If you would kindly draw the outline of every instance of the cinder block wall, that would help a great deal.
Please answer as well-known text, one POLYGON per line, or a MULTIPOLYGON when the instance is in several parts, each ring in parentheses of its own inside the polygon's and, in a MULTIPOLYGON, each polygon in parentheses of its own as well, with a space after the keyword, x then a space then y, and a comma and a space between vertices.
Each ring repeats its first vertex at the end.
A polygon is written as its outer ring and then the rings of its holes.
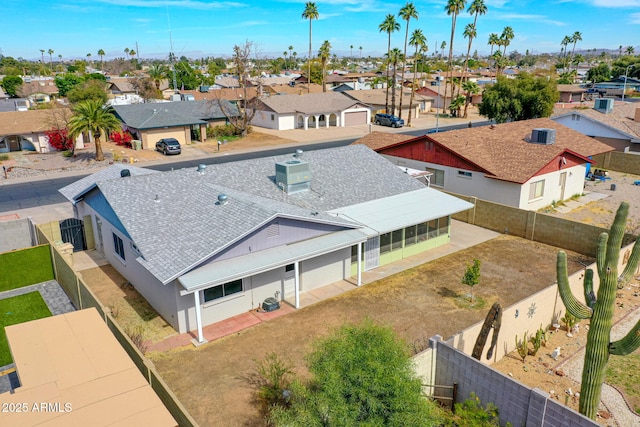
POLYGON ((18 249, 21 249, 31 247, 34 243, 32 240, 31 225, 28 218, 0 222, 0 253, 18 249))
POLYGON ((539 389, 532 389, 489 367, 440 341, 435 341, 434 345, 435 351, 435 383, 441 385, 458 385, 458 402, 462 402, 470 396, 473 391, 483 403, 493 402, 498 408, 501 423, 509 422, 516 426, 543 426, 547 427, 574 426, 598 426, 598 424, 575 411, 549 398, 547 393, 539 389))
POLYGON ((616 171, 638 175, 640 175, 640 155, 636 154, 631 154, 614 151, 607 153, 593 156, 593 160, 596 162, 596 166, 616 171))

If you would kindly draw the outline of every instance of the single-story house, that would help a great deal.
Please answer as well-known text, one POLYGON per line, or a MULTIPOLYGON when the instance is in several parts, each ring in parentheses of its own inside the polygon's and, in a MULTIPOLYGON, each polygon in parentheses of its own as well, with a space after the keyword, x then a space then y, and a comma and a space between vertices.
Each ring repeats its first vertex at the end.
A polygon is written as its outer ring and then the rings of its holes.
POLYGON ((560 94, 559 102, 566 103, 581 102, 585 100, 585 96, 587 89, 578 84, 558 84, 557 87, 558 91, 560 94))
POLYGON ((415 137, 407 136, 407 140, 382 146, 377 141, 377 133, 370 134, 356 142, 374 147, 376 151, 396 165, 431 172, 430 185, 451 192, 528 210, 536 210, 583 192, 587 168, 592 162, 588 157, 614 150, 607 145, 546 118, 461 129, 415 137))
POLYGON ((358 286, 362 283, 360 273, 448 243, 451 230, 451 215, 471 208, 471 204, 424 185, 365 146, 359 145, 270 157, 157 173, 123 173, 122 167, 105 169, 100 176, 92 175, 59 190, 74 206, 76 218, 83 220, 96 248, 148 301, 167 322, 180 332, 197 330, 199 342, 203 342, 202 327, 257 308, 268 298, 287 301, 298 309, 300 293, 353 277, 358 286))
MULTIPOLYGON (((65 108, 56 108, 54 109, 0 112, 0 153, 25 150, 43 153, 49 152, 53 150, 49 143, 48 139, 45 132, 57 126, 63 129, 65 121, 64 117, 70 117, 70 110, 65 108)), ((82 135, 76 139, 76 148, 84 148, 82 135)))
POLYGON ((202 101, 183 101, 121 105, 113 106, 116 116, 123 123, 123 129, 130 132, 136 139, 141 140, 143 149, 155 149, 155 143, 161 138, 171 137, 176 139, 182 144, 188 144, 195 140, 206 141, 206 129, 211 126, 223 125, 228 122, 227 115, 238 115, 237 107, 226 100, 219 100, 202 101))
MULTIPOLYGON (((139 77, 136 76, 120 77, 113 77, 109 76, 107 80, 107 90, 109 94, 114 96, 119 95, 129 95, 136 94, 137 92, 136 88, 132 85, 132 81, 139 77)), ((160 81, 159 90, 162 91, 169 89, 169 79, 161 79, 160 81)), ((139 76, 144 77, 146 76, 139 76)))
POLYGON ((279 130, 304 129, 326 127, 342 127, 369 123, 371 119, 371 107, 342 93, 326 92, 297 95, 277 95, 255 100, 254 106, 255 114, 251 122, 255 126, 279 130))
POLYGON ((577 131, 584 135, 594 138, 612 147, 617 151, 626 152, 640 152, 640 108, 635 103, 621 102, 616 102, 612 99, 602 98, 594 100, 595 108, 589 109, 577 109, 555 108, 552 120, 577 131))
MULTIPOLYGON (((344 91, 345 95, 372 107, 373 108, 372 115, 385 112, 386 89, 370 89, 368 90, 360 90, 344 91)), ((421 113, 425 113, 429 112, 434 101, 434 99, 416 92, 414 96, 411 114, 412 118, 419 118, 421 113)), ((406 88, 402 88, 403 92, 403 99, 402 118, 406 119, 409 115, 409 102, 411 98, 411 90, 406 88)), ((398 115, 399 102, 401 88, 396 88, 396 115, 398 115)), ((389 91, 389 102, 391 106, 391 88, 389 91)))
POLYGON ((5 327, 7 338, 21 386, 0 395, 0 402, 3 408, 12 409, 0 411, 0 424, 7 426, 78 426, 87 425, 134 426, 147 425, 171 427, 179 425, 94 308, 54 316, 5 327))

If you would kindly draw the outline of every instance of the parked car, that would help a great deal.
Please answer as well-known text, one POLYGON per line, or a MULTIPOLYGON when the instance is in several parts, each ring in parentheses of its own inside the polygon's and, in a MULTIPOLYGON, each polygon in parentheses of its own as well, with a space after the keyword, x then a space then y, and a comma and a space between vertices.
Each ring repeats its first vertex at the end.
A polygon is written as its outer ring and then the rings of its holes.
POLYGON ((181 154, 181 148, 180 144, 176 139, 172 138, 164 138, 159 140, 156 144, 156 150, 161 152, 165 155, 172 154, 181 154))
POLYGON ((404 120, 399 118, 396 116, 389 114, 376 114, 374 120, 377 125, 389 126, 394 128, 403 127, 404 125, 404 120))

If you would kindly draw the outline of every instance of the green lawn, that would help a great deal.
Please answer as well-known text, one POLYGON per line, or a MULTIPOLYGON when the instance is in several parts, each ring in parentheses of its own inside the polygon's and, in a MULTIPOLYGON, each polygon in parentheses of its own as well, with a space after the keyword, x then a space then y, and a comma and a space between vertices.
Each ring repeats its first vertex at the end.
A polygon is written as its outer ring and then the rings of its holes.
POLYGON ((0 366, 4 366, 13 362, 9 349, 5 331, 6 326, 12 325, 51 316, 51 313, 39 292, 35 291, 26 294, 0 300, 0 366))
POLYGON ((606 382, 614 385, 624 393, 632 409, 640 415, 640 390, 637 388, 640 380, 640 374, 637 368, 640 364, 640 348, 634 352, 626 356, 614 356, 610 357, 607 365, 606 378, 606 382))
POLYGON ((0 255, 0 291, 5 291, 43 282, 54 279, 54 275, 49 245, 44 245, 26 249, 8 252, 4 253, 0 255))

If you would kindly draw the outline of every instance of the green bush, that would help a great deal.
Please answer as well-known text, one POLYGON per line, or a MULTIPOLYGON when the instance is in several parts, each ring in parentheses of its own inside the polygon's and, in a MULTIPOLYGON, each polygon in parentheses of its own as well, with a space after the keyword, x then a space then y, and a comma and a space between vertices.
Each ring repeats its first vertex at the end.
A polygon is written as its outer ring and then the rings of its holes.
POLYGON ((230 123, 225 125, 220 125, 212 127, 207 128, 207 138, 213 138, 230 137, 235 135, 235 128, 230 123))
POLYGON ((13 251, 0 254, 0 291, 5 291, 43 282, 54 279, 54 275, 49 245, 42 245, 35 247, 13 251))
MULTIPOLYGON (((477 427, 500 426, 498 412, 498 408, 494 404, 490 403, 483 407, 479 398, 472 392, 469 398, 464 401, 465 402, 455 404, 455 414, 452 418, 449 425, 454 426, 477 427)), ((507 422, 506 426, 511 426, 511 424, 507 422)))

